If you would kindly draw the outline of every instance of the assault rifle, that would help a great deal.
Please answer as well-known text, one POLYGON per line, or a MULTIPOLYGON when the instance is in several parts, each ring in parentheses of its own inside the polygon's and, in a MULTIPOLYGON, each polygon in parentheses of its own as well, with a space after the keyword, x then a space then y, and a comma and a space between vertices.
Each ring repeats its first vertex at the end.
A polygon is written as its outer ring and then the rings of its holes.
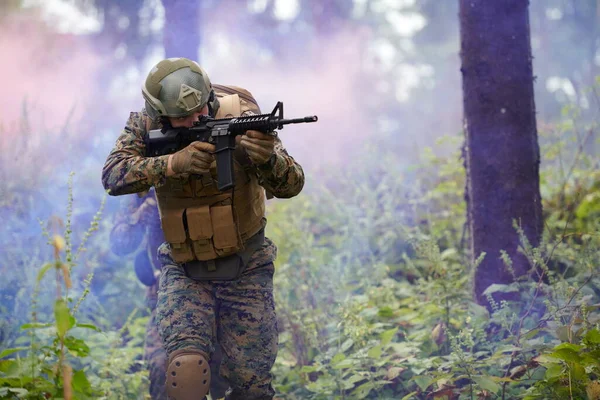
POLYGON ((269 134, 276 129, 282 130, 285 124, 309 123, 318 121, 318 116, 308 116, 303 118, 289 119, 283 119, 283 103, 278 101, 271 114, 263 114, 217 119, 207 116, 203 116, 195 122, 193 128, 173 128, 149 131, 146 140, 146 146, 147 156, 158 156, 175 153, 195 141, 207 142, 215 145, 216 149, 217 175, 217 185, 220 192, 234 188, 233 155, 236 143, 235 139, 237 135, 242 135, 248 130, 254 130, 269 134))

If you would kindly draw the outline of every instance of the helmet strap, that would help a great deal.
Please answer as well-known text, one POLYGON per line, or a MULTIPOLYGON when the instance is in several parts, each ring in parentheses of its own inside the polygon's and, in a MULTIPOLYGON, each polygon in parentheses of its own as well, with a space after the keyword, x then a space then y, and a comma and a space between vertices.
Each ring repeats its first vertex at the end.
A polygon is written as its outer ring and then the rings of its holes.
POLYGON ((215 98, 215 94, 214 90, 211 89, 207 104, 208 106, 209 116, 213 118, 215 118, 216 110, 213 109, 212 104, 215 98))

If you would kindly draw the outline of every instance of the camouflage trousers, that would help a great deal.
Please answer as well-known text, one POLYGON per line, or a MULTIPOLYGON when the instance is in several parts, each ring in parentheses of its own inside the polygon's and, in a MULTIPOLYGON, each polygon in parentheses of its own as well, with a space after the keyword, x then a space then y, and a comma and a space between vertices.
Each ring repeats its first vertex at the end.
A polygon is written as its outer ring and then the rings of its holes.
MULTIPOLYGON (((150 319, 146 328, 146 334, 144 350, 144 359, 147 364, 149 372, 150 388, 150 395, 152 400, 167 400, 166 384, 167 355, 163 346, 158 327, 156 310, 158 283, 148 288, 146 298, 147 305, 150 309, 150 319)), ((222 358, 222 354, 218 345, 210 361, 211 376, 210 393, 212 398, 216 400, 224 397, 229 385, 227 381, 219 375, 219 368, 222 358)))
POLYGON ((230 281, 195 281, 187 277, 182 267, 171 259, 169 244, 163 244, 158 251, 162 266, 158 295, 157 314, 159 329, 167 354, 182 349, 196 349, 213 356, 216 342, 220 344, 223 357, 219 373, 229 381, 230 387, 225 398, 229 400, 270 400, 274 398, 271 370, 277 354, 278 336, 273 294, 274 261, 277 250, 273 242, 266 238, 264 244, 251 256, 246 269, 239 279, 230 281))
MULTIPOLYGON (((167 357, 166 352, 162 345, 162 341, 158 333, 155 308, 151 310, 151 314, 146 331, 146 337, 144 351, 144 358, 148 366, 150 382, 150 394, 152 400, 167 400, 166 389, 166 377, 167 357)), ((153 290, 152 287, 148 289, 153 290)))

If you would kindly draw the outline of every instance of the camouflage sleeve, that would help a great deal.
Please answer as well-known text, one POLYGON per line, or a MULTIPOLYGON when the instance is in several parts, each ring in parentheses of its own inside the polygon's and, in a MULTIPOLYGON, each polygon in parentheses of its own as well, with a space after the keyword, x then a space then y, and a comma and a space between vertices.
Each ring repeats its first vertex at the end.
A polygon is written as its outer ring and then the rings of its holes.
POLYGON ((276 136, 275 143, 275 150, 273 159, 264 165, 258 166, 257 169, 261 178, 261 184, 267 191, 272 193, 276 198, 290 198, 299 194, 303 187, 305 179, 302 167, 286 151, 280 139, 276 136))
POLYGON ((143 111, 131 113, 125 127, 116 142, 104 165, 102 173, 102 182, 104 187, 110 195, 120 195, 145 191, 151 187, 164 185, 166 173, 168 155, 156 157, 145 157, 145 148, 144 135, 146 135, 145 122, 148 117, 143 111))

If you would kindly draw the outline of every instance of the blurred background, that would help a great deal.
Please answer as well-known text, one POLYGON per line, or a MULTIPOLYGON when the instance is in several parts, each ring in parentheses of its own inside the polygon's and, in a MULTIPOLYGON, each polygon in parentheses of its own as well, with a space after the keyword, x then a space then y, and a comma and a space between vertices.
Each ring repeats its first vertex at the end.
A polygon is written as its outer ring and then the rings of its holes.
MULTIPOLYGON (((111 256, 106 239, 121 199, 106 197, 99 178, 102 166, 130 113, 142 108, 141 85, 151 67, 165 57, 184 55, 195 58, 208 72, 213 83, 238 85, 251 90, 265 113, 283 100, 288 118, 317 114, 319 123, 286 127, 280 135, 289 153, 303 165, 308 178, 303 196, 288 202, 271 201, 268 233, 280 246, 278 293, 284 331, 282 358, 278 371, 313 362, 319 346, 309 341, 335 331, 341 294, 367 293, 368 285, 387 277, 408 279, 405 257, 412 254, 402 227, 421 226, 427 234, 439 234, 441 249, 454 247, 464 257, 464 181, 460 151, 462 143, 462 109, 458 1, 434 0, 3 0, 0 4, 0 37, 2 90, 0 111, 0 349, 27 341, 20 336, 19 325, 31 319, 32 292, 40 294, 37 318, 44 320, 44 292, 52 299, 52 282, 36 289, 36 276, 41 265, 53 257, 42 232, 63 234, 67 225, 73 248, 83 244, 75 270, 75 294, 84 292, 86 276, 94 271, 91 292, 82 305, 83 314, 115 338, 98 339, 109 348, 131 345, 132 358, 139 358, 146 312, 143 298, 144 288, 133 275, 132 260, 111 256), (332 305, 321 313, 327 322, 309 333, 293 330, 308 327, 309 309, 332 305), (322 281, 346 275, 337 293, 322 281), (86 233, 102 207, 97 229, 89 239, 86 233), (121 328, 133 324, 124 343, 121 328), (296 288, 293 278, 305 283, 296 288), (304 314, 296 308, 309 306, 304 314)), ((598 96, 593 88, 600 66, 600 2, 593 0, 531 0, 530 13, 538 127, 542 144, 554 145, 568 139, 562 133, 595 128, 598 96), (564 120, 574 112, 577 116, 565 126, 564 120)), ((593 135, 583 137, 586 153, 595 154, 593 135)), ((541 193, 550 197, 549 185, 541 193)))
MULTIPOLYGON (((383 141, 396 149, 399 161, 411 163, 419 149, 443 135, 461 130, 461 85, 459 69, 458 2, 418 0, 356 0, 352 1, 274 0, 223 1, 147 0, 114 1, 106 0, 9 0, 2 2, 1 45, 7 57, 2 67, 6 88, 2 101, 2 149, 17 153, 23 163, 33 162, 15 145, 23 140, 19 130, 24 114, 31 116, 27 150, 32 152, 37 146, 58 140, 72 157, 52 159, 52 166, 78 170, 92 158, 104 158, 131 110, 141 109, 140 86, 151 66, 166 56, 166 50, 192 55, 206 68, 214 82, 249 87, 266 110, 282 99, 289 115, 319 114, 320 123, 307 129, 290 127, 283 137, 288 148, 307 167, 342 163, 349 158, 348 151, 359 151, 368 143, 383 141)), ((597 51, 598 12, 596 1, 532 1, 530 9, 538 113, 542 120, 552 119, 566 102, 576 101, 584 107, 590 103, 584 91, 594 80, 600 60, 597 51)))
MULTIPOLYGON (((443 136, 461 132, 461 95, 458 6, 456 1, 404 0, 222 0, 125 0, 4 0, 0 6, 0 44, 6 57, 2 67, 5 89, 1 98, 0 139, 2 177, 29 181, 44 193, 45 210, 62 202, 48 191, 64 185, 69 171, 77 171, 77 187, 86 188, 83 195, 98 199, 101 188, 98 171, 130 113, 143 107, 140 86, 150 68, 170 51, 195 57, 217 83, 239 85, 250 89, 266 112, 280 99, 289 117, 319 114, 319 124, 286 128, 281 137, 289 151, 307 170, 345 168, 355 156, 376 145, 394 153, 393 165, 382 166, 403 169, 419 160, 422 150, 443 136)), ((588 88, 594 83, 600 61, 598 50, 598 3, 592 0, 531 1, 530 11, 537 109, 540 127, 559 118, 563 105, 574 103, 588 111, 593 100, 588 88)))

